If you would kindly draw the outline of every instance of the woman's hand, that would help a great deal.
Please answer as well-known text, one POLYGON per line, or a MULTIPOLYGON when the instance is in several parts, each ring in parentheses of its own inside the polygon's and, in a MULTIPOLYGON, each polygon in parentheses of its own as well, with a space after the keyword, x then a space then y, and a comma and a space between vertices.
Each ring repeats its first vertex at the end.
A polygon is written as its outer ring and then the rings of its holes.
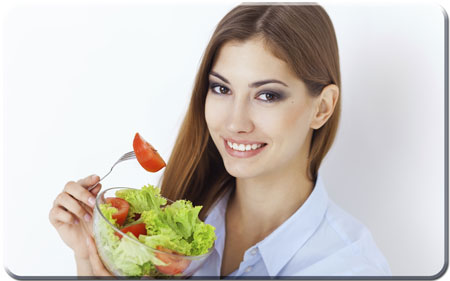
POLYGON ((86 239, 92 235, 92 220, 93 208, 95 205, 95 198, 101 188, 101 184, 98 184, 90 193, 87 188, 98 182, 100 178, 96 175, 92 175, 76 182, 71 181, 66 184, 63 191, 56 198, 49 214, 49 219, 51 223, 55 228, 64 242, 68 246, 73 250, 78 263, 79 260, 89 260, 90 256, 87 244, 86 239))
POLYGON ((89 254, 89 259, 92 271, 92 275, 95 276, 113 276, 105 267, 102 262, 98 254, 98 252, 94 241, 91 236, 88 236, 86 240, 87 245, 89 254))

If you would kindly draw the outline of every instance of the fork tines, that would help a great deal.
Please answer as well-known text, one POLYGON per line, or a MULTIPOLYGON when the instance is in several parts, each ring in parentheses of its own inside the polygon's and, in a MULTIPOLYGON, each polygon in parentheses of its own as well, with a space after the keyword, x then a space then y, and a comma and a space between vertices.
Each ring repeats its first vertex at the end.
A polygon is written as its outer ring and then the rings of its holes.
POLYGON ((131 159, 136 157, 135 153, 136 152, 133 151, 129 152, 123 155, 120 159, 121 160, 126 160, 131 159))

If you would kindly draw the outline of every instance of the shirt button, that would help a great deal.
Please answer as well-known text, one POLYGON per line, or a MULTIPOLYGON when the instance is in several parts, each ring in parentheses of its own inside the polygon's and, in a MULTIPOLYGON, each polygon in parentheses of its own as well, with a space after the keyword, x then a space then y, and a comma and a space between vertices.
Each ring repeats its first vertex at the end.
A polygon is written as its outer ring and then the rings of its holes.
POLYGON ((250 254, 253 256, 255 256, 257 253, 257 249, 255 248, 251 250, 250 254))
POLYGON ((250 266, 246 268, 245 271, 247 273, 251 271, 252 269, 252 267, 250 266))

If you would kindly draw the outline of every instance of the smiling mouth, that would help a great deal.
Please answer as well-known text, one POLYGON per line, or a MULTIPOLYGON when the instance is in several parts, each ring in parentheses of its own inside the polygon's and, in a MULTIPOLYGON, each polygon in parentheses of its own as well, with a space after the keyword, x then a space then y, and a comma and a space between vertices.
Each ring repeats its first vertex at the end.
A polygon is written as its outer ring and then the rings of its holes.
POLYGON ((247 144, 243 144, 235 143, 230 141, 226 141, 227 146, 231 149, 237 151, 243 152, 248 151, 253 151, 258 149, 267 145, 266 143, 259 143, 247 144))

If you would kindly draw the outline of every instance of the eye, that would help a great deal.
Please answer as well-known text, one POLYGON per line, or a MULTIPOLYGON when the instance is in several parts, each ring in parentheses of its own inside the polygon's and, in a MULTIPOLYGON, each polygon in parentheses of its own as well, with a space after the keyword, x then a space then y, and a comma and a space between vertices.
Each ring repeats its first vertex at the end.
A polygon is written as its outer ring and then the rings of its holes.
POLYGON ((214 83, 213 82, 210 86, 210 89, 215 93, 221 95, 225 95, 229 93, 229 89, 226 87, 222 85, 214 83))
POLYGON ((259 99, 266 102, 273 102, 279 99, 280 99, 281 96, 277 93, 271 92, 262 92, 262 93, 258 95, 258 99, 259 99))

